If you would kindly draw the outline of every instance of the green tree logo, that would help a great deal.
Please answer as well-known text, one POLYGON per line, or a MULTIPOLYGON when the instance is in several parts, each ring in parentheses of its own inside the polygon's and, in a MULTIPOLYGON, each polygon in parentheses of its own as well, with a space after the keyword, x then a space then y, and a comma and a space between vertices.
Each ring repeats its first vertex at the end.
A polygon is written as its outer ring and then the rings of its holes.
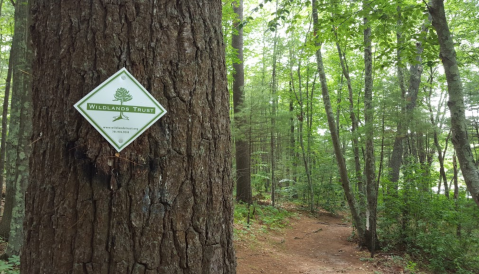
MULTIPOLYGON (((116 99, 112 101, 120 101, 121 105, 122 106, 124 102, 126 102, 132 100, 132 96, 128 93, 130 92, 124 88, 118 88, 114 96, 115 98, 116 99)), ((115 117, 113 121, 116 121, 122 119, 129 120, 129 119, 125 114, 124 116, 123 111, 120 110, 120 115, 115 117)))

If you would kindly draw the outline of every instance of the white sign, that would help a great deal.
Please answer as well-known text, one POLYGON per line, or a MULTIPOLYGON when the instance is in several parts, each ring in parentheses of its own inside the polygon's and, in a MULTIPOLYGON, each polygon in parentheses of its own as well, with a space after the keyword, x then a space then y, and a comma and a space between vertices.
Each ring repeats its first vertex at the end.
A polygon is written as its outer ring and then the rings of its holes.
POLYGON ((132 142, 154 123, 164 115, 166 111, 126 69, 122 68, 79 101, 74 106, 109 143, 119 152, 132 142))

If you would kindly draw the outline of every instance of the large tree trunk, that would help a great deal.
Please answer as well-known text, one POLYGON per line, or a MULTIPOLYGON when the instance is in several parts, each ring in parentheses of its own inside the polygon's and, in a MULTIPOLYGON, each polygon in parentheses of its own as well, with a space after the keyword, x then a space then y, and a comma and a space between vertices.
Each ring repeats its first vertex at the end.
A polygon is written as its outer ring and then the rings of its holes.
POLYGON ((244 133, 246 132, 245 119, 239 116, 244 102, 244 76, 243 53, 243 28, 239 26, 243 18, 243 0, 237 0, 234 4, 233 8, 236 14, 238 14, 238 22, 234 25, 238 33, 234 32, 232 36, 232 47, 237 50, 239 63, 234 63, 233 66, 235 73, 233 79, 233 95, 235 128, 239 129, 239 134, 235 137, 236 171, 236 200, 247 203, 252 203, 251 179, 250 162, 250 145, 244 133))
POLYGON ((448 85, 448 91, 449 97, 448 106, 450 110, 451 122, 452 140, 464 179, 469 190, 475 202, 479 207, 479 171, 474 160, 467 134, 463 88, 459 70, 456 59, 456 54, 454 46, 454 42, 451 36, 445 15, 444 4, 443 0, 431 0, 430 4, 428 8, 432 18, 432 22, 437 34, 440 47, 440 55, 444 68, 448 85))
POLYGON ((221 23, 221 1, 192 0, 188 1, 125 1, 64 1, 32 1, 32 34, 35 56, 33 64, 33 138, 31 164, 31 178, 26 197, 25 240, 21 258, 21 273, 235 273, 232 221, 232 196, 229 107, 221 23), (149 92, 167 109, 168 113, 119 154, 109 144, 73 107, 77 101, 122 67, 126 67, 149 92))

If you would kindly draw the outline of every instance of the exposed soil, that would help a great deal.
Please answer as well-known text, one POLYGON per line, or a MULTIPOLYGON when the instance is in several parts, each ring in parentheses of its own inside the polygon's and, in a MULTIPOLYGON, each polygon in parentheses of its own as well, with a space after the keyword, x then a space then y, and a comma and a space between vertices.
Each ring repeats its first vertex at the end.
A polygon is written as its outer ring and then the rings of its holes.
POLYGON ((291 226, 280 231, 272 231, 261 233, 252 237, 245 236, 235 241, 238 274, 268 273, 307 273, 311 274, 326 273, 356 273, 360 274, 367 273, 409 273, 404 271, 403 262, 397 262, 398 257, 384 254, 380 254, 373 260, 367 250, 361 251, 357 248, 357 244, 347 240, 351 235, 352 227, 339 216, 333 216, 327 213, 320 214, 319 216, 313 217, 306 213, 299 212, 296 217, 291 220, 291 226))

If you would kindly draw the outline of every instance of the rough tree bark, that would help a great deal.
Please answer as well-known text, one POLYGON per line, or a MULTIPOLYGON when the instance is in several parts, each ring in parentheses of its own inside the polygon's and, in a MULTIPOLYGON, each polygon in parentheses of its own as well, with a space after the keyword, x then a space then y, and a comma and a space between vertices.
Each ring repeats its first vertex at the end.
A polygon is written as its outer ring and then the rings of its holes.
POLYGON ((237 201, 248 203, 252 203, 251 179, 250 160, 250 145, 244 133, 246 131, 244 127, 242 127, 245 123, 245 119, 239 116, 244 100, 244 76, 243 53, 243 28, 239 26, 243 19, 243 0, 238 0, 232 4, 234 11, 238 16, 238 20, 234 25, 237 32, 233 32, 232 39, 232 47, 237 50, 239 62, 233 64, 234 71, 233 82, 233 98, 235 127, 239 130, 240 136, 235 137, 236 171, 236 197, 237 201))
POLYGON ((221 25, 221 0, 157 1, 34 1, 32 5, 32 34, 35 56, 33 63, 33 136, 30 183, 26 196, 25 240, 21 258, 21 273, 235 273, 232 221, 232 192, 230 142, 229 102, 221 25), (77 101, 122 67, 126 67, 151 94, 167 109, 168 113, 118 155, 108 143, 73 107, 77 101))
POLYGON ((445 13, 443 0, 431 0, 428 6, 428 10, 432 17, 432 24, 436 31, 440 47, 440 55, 444 68, 448 85, 448 91, 449 97, 448 106, 450 111, 452 136, 451 140, 454 146, 463 176, 469 191, 475 202, 479 207, 479 170, 475 163, 474 157, 472 153, 467 134, 464 99, 463 92, 463 87, 458 66, 456 59, 456 54, 454 46, 454 42, 451 36, 447 22, 445 13))

